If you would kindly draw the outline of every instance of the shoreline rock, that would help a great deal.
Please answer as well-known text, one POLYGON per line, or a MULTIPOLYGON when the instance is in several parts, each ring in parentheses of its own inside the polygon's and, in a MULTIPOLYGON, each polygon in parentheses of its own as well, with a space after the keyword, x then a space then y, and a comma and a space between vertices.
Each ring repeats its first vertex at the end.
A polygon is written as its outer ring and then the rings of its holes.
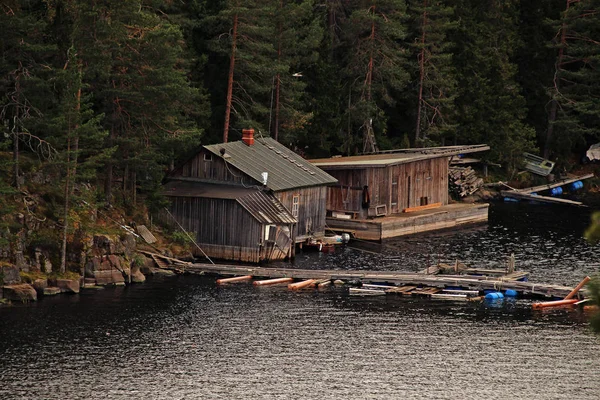
POLYGON ((31 285, 27 284, 19 284, 15 285, 6 285, 2 287, 3 291, 3 297, 8 300, 13 301, 17 301, 25 303, 31 301, 37 301, 37 292, 31 285))

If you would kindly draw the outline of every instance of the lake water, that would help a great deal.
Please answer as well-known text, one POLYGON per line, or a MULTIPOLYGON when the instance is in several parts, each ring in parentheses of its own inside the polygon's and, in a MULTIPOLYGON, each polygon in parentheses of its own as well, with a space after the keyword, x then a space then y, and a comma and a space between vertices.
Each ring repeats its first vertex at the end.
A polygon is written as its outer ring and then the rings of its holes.
MULTIPOLYGON (((498 304, 459 303, 408 298, 365 298, 349 296, 345 287, 320 291, 290 292, 284 287, 255 287, 245 284, 216 287, 214 277, 181 276, 151 279, 144 284, 45 298, 37 303, 0 308, 0 399, 477 399, 496 397, 507 399, 600 399, 600 339, 589 331, 585 317, 577 311, 563 310, 532 311, 529 300, 506 301, 498 304)), ((518 269, 531 271, 531 281, 572 284, 600 270, 599 247, 587 244, 580 236, 589 222, 589 212, 570 209, 497 203, 490 210, 490 223, 479 227, 392 240, 379 245, 356 242, 334 254, 299 253, 294 265, 300 268, 378 269, 416 271, 438 261, 452 263, 457 259, 471 266, 501 268, 510 252, 515 254, 518 269)))

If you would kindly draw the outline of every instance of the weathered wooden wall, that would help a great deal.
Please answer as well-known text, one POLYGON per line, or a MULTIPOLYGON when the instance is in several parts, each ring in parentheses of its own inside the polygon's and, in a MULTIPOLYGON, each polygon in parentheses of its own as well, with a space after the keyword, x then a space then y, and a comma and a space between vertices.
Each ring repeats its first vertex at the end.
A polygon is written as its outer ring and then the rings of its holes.
MULTIPOLYGON (((291 213, 293 205, 293 197, 299 194, 299 202, 298 223, 295 228, 294 236, 297 242, 301 242, 312 236, 323 236, 325 229, 326 209, 325 204, 327 193, 327 186, 316 186, 318 187, 298 188, 274 193, 276 197, 291 213)), ((213 154, 203 148, 196 156, 174 172, 173 176, 180 176, 188 178, 195 178, 210 181, 241 184, 245 186, 258 185, 259 183, 234 167, 228 165, 219 157, 211 155, 211 160, 205 160, 205 155, 213 154)))
POLYGON ((299 206, 297 219, 298 221, 295 228, 295 234, 296 242, 300 242, 305 240, 311 236, 322 236, 325 231, 326 209, 325 205, 327 193, 327 187, 322 186, 318 187, 300 188, 274 193, 276 197, 291 213, 293 208, 293 196, 299 195, 299 206))
POLYGON ((191 159, 174 172, 174 176, 180 176, 188 178, 195 178, 212 181, 234 183, 249 185, 255 185, 257 182, 232 166, 226 164, 221 157, 217 157, 207 150, 202 149, 191 159), (210 158, 208 161, 204 158, 210 158))
MULTIPOLYGON (((290 254, 277 251, 272 251, 264 241, 265 226, 252 217, 245 209, 234 200, 230 199, 196 198, 186 197, 172 197, 170 211, 173 216, 187 231, 195 233, 195 239, 204 252, 213 258, 249 262, 259 262, 266 258, 271 256, 277 259, 281 259, 290 254)), ((195 254, 202 255, 198 249, 194 249, 195 254)), ((169 222, 167 216, 162 216, 165 222, 169 222)), ((286 249, 287 253, 291 249, 286 249)))
POLYGON ((404 164, 381 167, 337 169, 322 168, 340 181, 338 185, 329 187, 327 198, 327 210, 334 211, 348 211, 357 213, 357 218, 367 218, 369 209, 362 208, 363 192, 363 186, 369 186, 370 207, 385 206, 387 214, 399 213, 405 208, 440 202, 443 205, 448 204, 448 161, 446 157, 412 162, 404 164))

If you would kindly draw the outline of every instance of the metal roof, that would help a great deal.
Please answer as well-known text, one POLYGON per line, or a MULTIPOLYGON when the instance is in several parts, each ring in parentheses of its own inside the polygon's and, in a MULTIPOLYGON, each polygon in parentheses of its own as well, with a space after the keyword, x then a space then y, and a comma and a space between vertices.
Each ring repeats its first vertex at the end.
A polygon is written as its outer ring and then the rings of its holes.
POLYGON ((274 191, 281 191, 295 188, 335 184, 337 180, 319 168, 315 166, 300 156, 271 138, 255 138, 254 145, 247 145, 241 141, 230 142, 204 146, 208 150, 215 155, 224 159, 224 161, 250 176, 258 182, 263 183, 262 172, 268 172, 267 186, 274 191))
POLYGON ((270 193, 260 190, 227 185, 212 184, 173 180, 169 182, 164 186, 165 190, 164 194, 168 197, 196 197, 235 200, 245 209, 258 221, 265 224, 286 224, 297 223, 297 219, 293 217, 289 211, 270 193))
POLYGON ((321 168, 330 169, 353 167, 382 167, 407 163, 443 157, 448 157, 457 155, 489 150, 489 146, 485 145, 474 145, 470 146, 451 146, 427 148, 405 149, 392 150, 378 153, 344 157, 339 156, 330 158, 309 160, 312 164, 321 168))

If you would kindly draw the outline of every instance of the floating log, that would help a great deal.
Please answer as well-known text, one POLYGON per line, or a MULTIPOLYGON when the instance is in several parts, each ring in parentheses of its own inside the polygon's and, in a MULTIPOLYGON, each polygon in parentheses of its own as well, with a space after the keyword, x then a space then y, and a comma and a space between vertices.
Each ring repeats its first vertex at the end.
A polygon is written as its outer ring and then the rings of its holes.
POLYGON ((325 280, 318 281, 317 284, 318 288, 323 288, 328 286, 332 284, 332 281, 329 279, 323 279, 325 280))
POLYGON ((458 294, 438 293, 432 293, 434 294, 430 294, 431 298, 449 300, 459 300, 466 301, 468 297, 466 294, 458 294))
POLYGON ((588 276, 586 276, 564 299, 567 300, 573 298, 583 286, 584 286, 589 282, 591 278, 588 276))
POLYGON ((362 286, 362 288, 369 289, 384 289, 382 290, 389 289, 394 289, 398 287, 396 286, 387 285, 371 284, 367 284, 363 283, 362 286))
POLYGON ((244 275, 246 276, 239 276, 235 277, 218 279, 216 283, 220 285, 221 284, 233 283, 251 280, 253 276, 249 275, 244 275))
POLYGON ((365 289, 357 288, 350 288, 349 290, 349 294, 354 295, 364 295, 369 296, 386 295, 386 292, 382 290, 365 289))
POLYGON ((258 281, 254 281, 252 285, 258 286, 273 285, 293 282, 293 278, 273 278, 275 279, 270 279, 258 281))
POLYGON ((470 290, 450 289, 444 289, 443 292, 445 293, 454 294, 471 295, 475 295, 475 296, 479 294, 479 291, 475 290, 470 290))
POLYGON ((533 303, 533 309, 541 309, 546 308, 563 306, 570 305, 574 305, 579 300, 575 299, 565 299, 561 300, 545 302, 533 303))
POLYGON ((288 289, 293 290, 298 290, 303 288, 307 288, 311 286, 314 286, 317 281, 316 279, 309 279, 304 281, 288 284, 288 289))

